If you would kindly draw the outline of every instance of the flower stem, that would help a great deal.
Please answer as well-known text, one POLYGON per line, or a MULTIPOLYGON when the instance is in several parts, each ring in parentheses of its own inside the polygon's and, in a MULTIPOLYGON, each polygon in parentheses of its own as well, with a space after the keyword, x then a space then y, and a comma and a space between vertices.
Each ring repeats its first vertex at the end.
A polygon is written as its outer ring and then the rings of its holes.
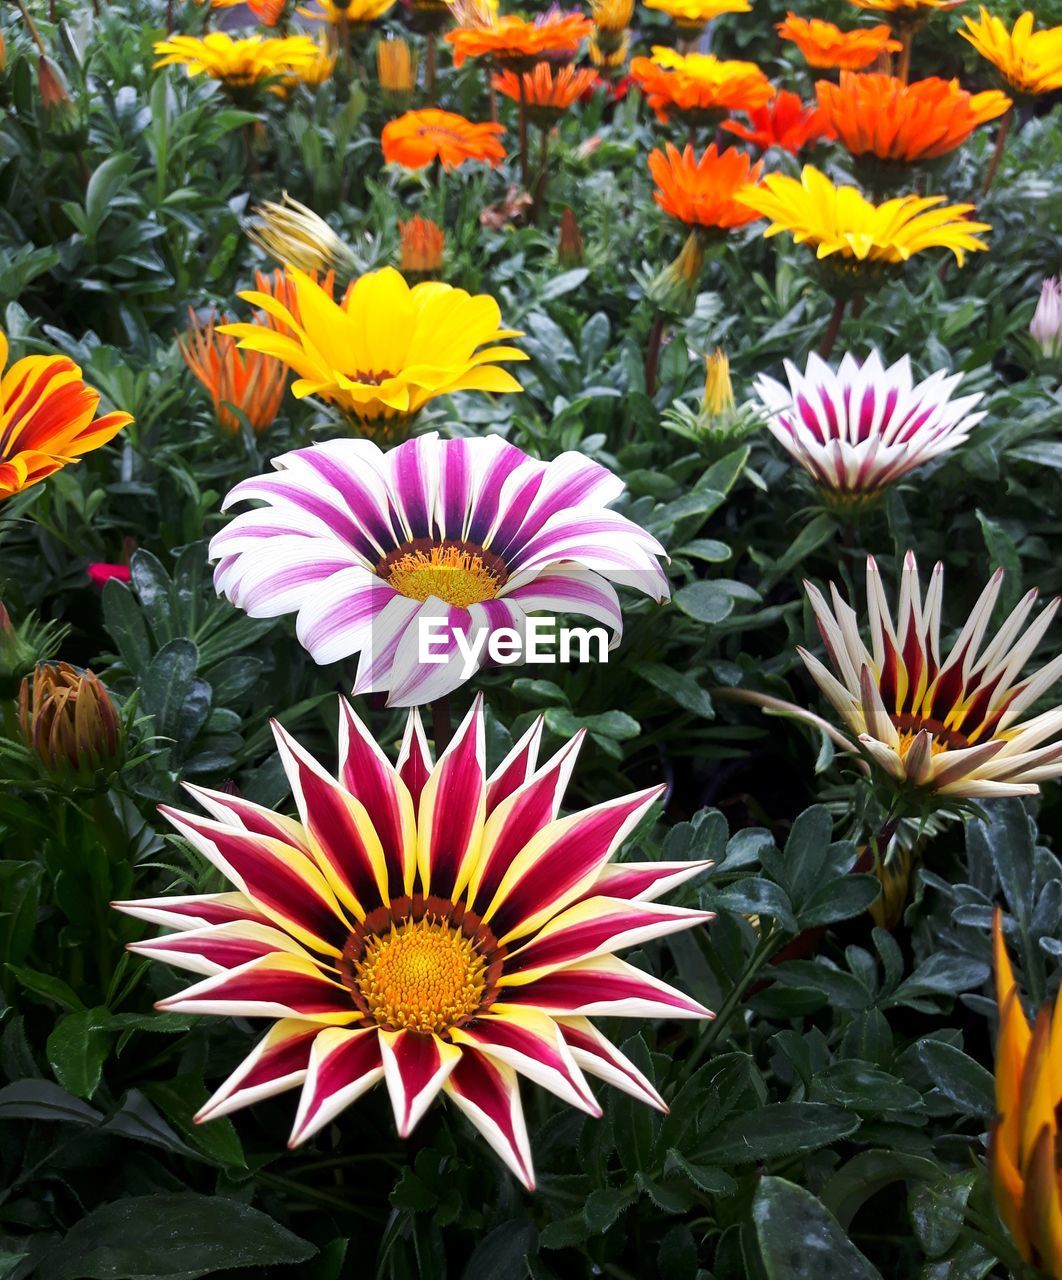
POLYGON ((664 324, 664 319, 661 313, 657 312, 654 316, 648 339, 644 367, 645 391, 650 400, 655 394, 657 382, 657 374, 664 324))
POLYGON ((714 1019, 708 1026, 694 1047, 685 1065, 686 1072, 692 1072, 708 1052, 723 1031, 757 974, 782 944, 773 927, 763 936, 747 962, 745 968, 724 1000, 714 1019))
POLYGON ((820 358, 827 359, 830 355, 836 342, 840 329, 845 309, 845 298, 837 297, 834 302, 828 326, 819 349, 820 358))
POLYGON ((37 27, 24 4, 24 0, 14 0, 39 51, 43 55, 47 55, 48 50, 43 40, 37 27))
POLYGON ((905 86, 909 79, 911 54, 914 30, 912 25, 904 22, 900 35, 902 48, 899 54, 898 77, 905 86))
POLYGON ((529 189, 529 164, 526 89, 523 74, 518 72, 517 76, 519 88, 519 141, 521 182, 525 191, 529 189))
POLYGON ((540 144, 538 164, 538 172, 535 180, 531 210, 531 223, 537 226, 539 222, 548 182, 548 160, 549 130, 546 126, 540 129, 540 144))
POLYGON ((425 94, 429 105, 433 105, 435 101, 435 93, 437 70, 437 35, 433 32, 428 36, 425 63, 425 94))
POLYGON ((1005 114, 1000 122, 997 132, 994 150, 982 189, 982 195, 987 195, 995 180, 1007 139, 1012 128, 1014 113, 1013 104, 1005 114))
POLYGON ((430 703, 433 736, 435 748, 436 759, 438 759, 449 744, 452 737, 452 720, 449 695, 444 695, 430 703))

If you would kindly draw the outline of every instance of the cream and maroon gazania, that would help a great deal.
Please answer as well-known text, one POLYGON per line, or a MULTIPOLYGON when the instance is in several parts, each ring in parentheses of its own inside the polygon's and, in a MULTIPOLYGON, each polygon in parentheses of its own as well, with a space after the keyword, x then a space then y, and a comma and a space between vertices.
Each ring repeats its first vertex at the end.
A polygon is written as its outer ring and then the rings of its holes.
POLYGON ((1021 717, 1062 675, 1062 654, 1033 675, 1022 678, 1022 671, 1044 635, 1060 603, 1056 597, 1023 632, 1038 596, 1035 588, 1027 593, 986 645, 985 636, 1003 581, 1002 569, 993 574, 945 660, 939 655, 944 566, 936 565, 923 603, 914 554, 908 551, 904 563, 896 624, 892 619, 873 557, 867 561, 867 591, 872 649, 868 650, 859 634, 856 614, 831 583, 832 606, 809 582, 805 586, 834 672, 802 648, 798 650, 811 675, 858 739, 867 756, 895 781, 959 799, 1037 794, 1041 781, 1062 775, 1062 743, 1048 741, 1062 730, 1062 705, 1023 721, 1021 717))
POLYGON ((230 795, 189 786, 210 819, 163 807, 164 816, 237 888, 235 892, 116 903, 119 910, 177 931, 130 949, 208 976, 157 1006, 168 1011, 276 1019, 264 1038, 199 1112, 198 1121, 215 1118, 278 1092, 302 1086, 290 1144, 303 1143, 381 1078, 389 1091, 400 1136, 407 1136, 441 1090, 450 1097, 528 1189, 535 1184, 516 1074, 520 1073, 591 1115, 601 1114, 583 1072, 599 1077, 658 1109, 667 1110, 651 1082, 588 1021, 589 1016, 710 1018, 701 1004, 613 956, 614 950, 705 922, 708 913, 655 904, 652 899, 704 870, 706 862, 609 864, 611 857, 660 795, 660 786, 558 818, 582 735, 538 765, 542 720, 537 721, 490 776, 486 772, 481 699, 433 766, 417 712, 411 712, 397 765, 393 767, 351 708, 341 699, 339 779, 333 778, 278 725, 273 728, 299 813, 299 822, 230 795))

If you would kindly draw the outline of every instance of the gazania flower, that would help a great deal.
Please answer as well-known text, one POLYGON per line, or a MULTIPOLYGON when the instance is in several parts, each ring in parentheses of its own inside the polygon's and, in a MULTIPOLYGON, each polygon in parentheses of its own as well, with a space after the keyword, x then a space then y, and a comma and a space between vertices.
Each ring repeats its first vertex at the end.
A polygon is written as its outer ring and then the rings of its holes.
POLYGON ((818 99, 830 127, 851 155, 908 165, 941 157, 962 144, 977 126, 1004 114, 1011 105, 1008 96, 995 90, 972 95, 961 88, 957 80, 948 81, 934 77, 907 84, 893 76, 842 72, 839 85, 820 80, 816 86, 818 99))
POLYGON ((788 360, 784 363, 789 388, 762 374, 753 385, 769 416, 767 426, 774 436, 832 500, 864 501, 918 467, 963 443, 985 414, 969 412, 983 399, 981 393, 951 399, 962 378, 939 371, 915 384, 908 355, 887 368, 875 349, 862 364, 847 353, 836 370, 812 353, 803 374, 788 360))
POLYGON ((154 51, 159 56, 154 66, 184 65, 190 77, 202 74, 223 83, 230 91, 248 90, 280 79, 290 73, 298 74, 312 66, 320 56, 318 46, 307 36, 268 38, 257 35, 235 39, 223 32, 211 32, 201 38, 178 34, 155 44, 154 51))
MULTIPOLYGON (((276 269, 269 273, 255 270, 255 288, 260 293, 266 294, 276 302, 300 324, 297 293, 293 281, 284 269, 276 269)), ((294 330, 275 315, 258 312, 255 317, 256 322, 266 325, 280 333, 293 336, 294 330)), ((314 283, 319 286, 331 301, 335 297, 335 275, 331 269, 322 275, 307 273, 314 283)))
POLYGON ((407 221, 399 221, 400 245, 400 267, 403 275, 425 277, 437 274, 442 268, 445 245, 445 233, 433 220, 415 215, 407 221))
POLYGON ((746 111, 750 124, 732 120, 725 121, 722 126, 724 130, 754 145, 763 151, 776 147, 795 154, 821 140, 831 139, 834 135, 821 109, 815 106, 806 106, 798 94, 781 90, 769 104, 746 111))
POLYGON ((660 11, 668 15, 679 27, 697 29, 701 28, 708 22, 723 14, 752 12, 749 0, 644 0, 646 7, 660 11))
POLYGON ((521 100, 521 80, 524 98, 530 118, 542 127, 547 127, 600 82, 595 70, 567 65, 555 71, 549 62, 539 62, 530 71, 519 74, 507 70, 492 76, 492 84, 497 91, 517 102, 521 100))
POLYGON ((590 0, 591 17, 598 35, 605 33, 620 35, 629 28, 634 15, 635 0, 590 0))
POLYGON ((133 418, 125 412, 112 412, 97 418, 100 394, 83 382, 80 368, 66 356, 26 356, 7 368, 8 344, 5 334, 0 330, 0 501, 42 480, 68 464, 78 462, 82 455, 107 443, 133 418))
POLYGON ((318 89, 332 77, 337 60, 338 50, 326 32, 324 38, 320 37, 315 41, 317 48, 317 55, 313 63, 288 77, 286 82, 292 85, 303 85, 309 88, 318 89))
POLYGON ((468 57, 488 57, 501 67, 515 71, 526 70, 543 58, 564 56, 574 57, 582 40, 591 33, 594 24, 582 14, 552 11, 537 22, 529 22, 515 15, 502 16, 489 26, 462 26, 447 33, 445 38, 454 48, 454 65, 459 68, 468 57))
POLYGON ((505 131, 504 125, 494 122, 474 123, 457 114, 433 108, 410 111, 387 124, 382 131, 381 142, 385 160, 411 170, 422 169, 437 159, 447 171, 457 169, 467 161, 482 162, 494 167, 505 158, 505 150, 499 139, 505 131))
POLYGON ((989 1140, 989 1164, 996 1207, 1025 1263, 1055 1280, 1062 1276, 1062 1187, 1058 1166, 1059 1131, 1062 1085, 1062 991, 1040 1009, 1032 1026, 1025 1013, 1003 936, 1001 911, 996 907, 993 922, 994 966, 999 1018, 995 1074, 996 1119, 989 1140))
MULTIPOLYGON (((275 27, 284 13, 288 0, 211 0, 211 7, 215 9, 224 9, 236 7, 244 3, 258 22, 267 27, 275 27)), ((197 0, 197 4, 202 4, 204 0, 197 0)))
POLYGON ((785 20, 776 27, 781 38, 795 44, 811 68, 838 68, 856 71, 865 69, 887 53, 899 52, 902 48, 901 42, 892 38, 891 29, 885 24, 845 32, 832 23, 815 18, 807 19, 788 12, 785 20))
POLYGON ((316 8, 299 8, 296 12, 315 21, 324 21, 335 27, 341 26, 345 23, 353 27, 366 27, 385 15, 395 5, 395 0, 351 0, 348 4, 336 3, 332 0, 312 0, 316 8))
POLYGON ((838 255, 842 271, 857 265, 864 280, 866 267, 903 263, 916 254, 935 247, 951 249, 961 267, 967 251, 984 250, 988 247, 975 233, 992 229, 965 216, 975 208, 970 204, 943 205, 944 197, 906 195, 874 206, 854 186, 836 186, 814 166, 806 165, 799 180, 780 174, 769 174, 761 185, 737 194, 735 199, 773 221, 764 234, 769 237, 788 230, 798 244, 806 243, 814 247, 819 260, 838 255))
POLYGON ((131 944, 132 950, 206 977, 157 1006, 187 1014, 265 1018, 273 1023, 251 1053, 199 1111, 199 1122, 225 1115, 259 1099, 301 1086, 290 1145, 307 1141, 371 1086, 385 1082, 399 1134, 406 1138, 441 1092, 466 1115, 524 1186, 533 1190, 534 1177, 518 1082, 521 1074, 593 1117, 602 1114, 584 1071, 663 1111, 667 1108, 649 1080, 594 1027, 588 1016, 705 1018, 710 1013, 686 995, 614 956, 615 950, 706 922, 708 913, 655 904, 655 897, 703 870, 706 863, 610 863, 610 859, 661 793, 660 786, 558 818, 578 739, 538 767, 539 720, 492 775, 486 774, 483 716, 478 702, 439 761, 432 763, 416 713, 411 713, 397 766, 392 766, 350 707, 341 701, 339 770, 335 778, 275 723, 279 753, 298 805, 298 822, 227 794, 188 786, 210 818, 162 807, 162 814, 236 887, 227 893, 115 903, 119 910, 174 930, 156 940, 131 944))
POLYGON ((986 645, 986 631, 1002 585, 1003 570, 994 573, 946 658, 940 659, 940 636, 943 595, 943 566, 937 563, 923 604, 914 554, 906 553, 897 621, 892 621, 873 557, 867 563, 867 593, 872 646, 868 650, 858 633, 856 615, 831 584, 832 608, 815 586, 805 584, 834 673, 802 648, 799 655, 837 712, 856 734, 866 755, 894 782, 947 797, 981 799, 1038 793, 1040 781, 1062 775, 1062 743, 1044 744, 1062 728, 1062 707, 1022 720, 1022 715, 1054 684, 1062 670, 1062 654, 1032 676, 1020 676, 1057 610, 1056 598, 1022 634, 1037 597, 1036 589, 1029 591, 986 645))
POLYGON ((630 74, 645 94, 650 106, 662 122, 667 122, 671 114, 677 112, 693 122, 714 123, 726 112, 751 110, 764 105, 774 96, 775 90, 759 67, 749 62, 720 60, 711 55, 693 53, 684 55, 660 46, 653 48, 651 59, 642 57, 631 60, 630 74))
POLYGON ((1062 354, 1062 275, 1043 279, 1040 295, 1029 330, 1031 336, 1045 358, 1056 358, 1062 354))
POLYGON ((431 432, 384 453, 369 441, 339 439, 284 455, 273 462, 280 473, 245 480, 228 495, 224 506, 256 498, 270 505, 238 515, 211 543, 216 589, 254 617, 298 612, 297 635, 317 662, 324 664, 361 653, 354 692, 388 692, 390 706, 424 704, 458 687, 483 661, 490 632, 508 627, 523 635, 529 612, 579 613, 611 627, 618 644, 623 620, 612 581, 619 581, 660 601, 668 599, 667 580, 656 559, 664 554, 656 540, 623 516, 606 508, 623 491, 623 483, 600 465, 572 452, 542 464, 495 436, 442 440, 431 432), (418 650, 423 633, 438 621, 446 624, 430 663, 421 663, 418 650), (458 658, 457 634, 480 643, 471 670, 458 658))
POLYGON ((315 394, 354 415, 366 426, 402 428, 431 398, 461 390, 505 392, 522 390, 515 378, 492 362, 527 359, 523 353, 513 347, 490 345, 521 334, 500 327, 500 311, 494 299, 431 281, 410 287, 397 270, 387 267, 361 276, 336 305, 323 288, 299 270, 288 269, 297 298, 297 314, 266 292, 249 292, 239 295, 281 326, 264 323, 228 324, 222 331, 240 339, 240 347, 279 358, 299 376, 291 388, 297 398, 315 394))
POLYGON ((1009 32, 1001 19, 990 14, 981 6, 978 21, 966 16, 960 34, 974 46, 980 54, 995 66, 1014 91, 1022 95, 1033 96, 1049 93, 1062 88, 1062 25, 1033 31, 1034 16, 1032 12, 1022 12, 1009 32))
POLYGON ((338 271, 343 278, 349 278, 356 270, 354 255, 342 238, 313 210, 292 198, 284 191, 280 202, 265 201, 251 209, 253 220, 246 229, 249 238, 282 266, 292 266, 308 274, 338 271))
POLYGON ((255 433, 263 431, 273 423, 280 408, 287 380, 287 368, 278 360, 254 351, 240 352, 233 337, 217 331, 213 318, 204 323, 189 308, 189 327, 184 339, 178 338, 178 346, 187 366, 210 394, 218 424, 230 432, 237 432, 245 418, 255 433))
POLYGON ((698 160, 692 146, 687 145, 682 153, 668 142, 664 151, 656 150, 649 156, 648 164, 655 183, 654 200, 669 215, 689 227, 699 227, 722 231, 739 227, 756 220, 758 215, 746 205, 734 202, 734 194, 761 180, 763 161, 753 165, 747 153, 735 147, 719 152, 713 142, 698 160))
POLYGON ((380 87, 390 105, 406 106, 416 86, 417 62, 407 40, 396 37, 382 40, 377 44, 377 70, 380 87))
POLYGON ((849 0, 853 4, 860 9, 887 12, 893 15, 893 20, 898 23, 909 23, 919 21, 936 11, 946 11, 956 8, 966 0, 849 0))
POLYGON ((131 567, 125 563, 93 562, 86 565, 86 574, 92 586, 101 589, 112 579, 128 584, 131 580, 131 567))

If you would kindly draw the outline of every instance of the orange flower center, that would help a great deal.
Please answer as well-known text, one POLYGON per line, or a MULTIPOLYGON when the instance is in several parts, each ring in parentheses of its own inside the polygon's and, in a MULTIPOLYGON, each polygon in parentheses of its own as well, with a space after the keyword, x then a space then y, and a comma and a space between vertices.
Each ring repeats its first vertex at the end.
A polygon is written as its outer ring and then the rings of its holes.
POLYGON ((386 579, 393 588, 408 598, 423 601, 434 596, 455 607, 467 607, 496 597, 506 578, 504 566, 500 559, 481 549, 449 543, 421 546, 411 545, 394 553, 377 568, 377 573, 386 579))
POLYGON ((360 958, 354 966, 354 981, 358 991, 377 1023, 389 1029, 407 1029, 425 1034, 442 1033, 473 1014, 480 1008, 487 982, 487 961, 474 940, 457 928, 435 919, 426 918, 392 926, 389 934, 368 937, 360 958))
POLYGON ((940 721, 911 714, 899 714, 890 717, 900 736, 900 742, 898 750, 901 759, 905 758, 919 733, 924 730, 932 735, 931 754, 935 755, 948 750, 964 749, 970 746, 970 742, 963 734, 947 728, 940 721))

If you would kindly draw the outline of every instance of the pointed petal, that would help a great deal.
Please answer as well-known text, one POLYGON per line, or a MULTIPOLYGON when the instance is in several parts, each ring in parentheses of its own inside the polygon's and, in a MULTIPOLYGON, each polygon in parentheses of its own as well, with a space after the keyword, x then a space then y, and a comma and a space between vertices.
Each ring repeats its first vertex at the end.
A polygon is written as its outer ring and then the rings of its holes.
POLYGON ((538 1008, 555 1016, 591 1015, 633 1017, 709 1018, 715 1016, 698 1003, 659 980, 611 955, 580 963, 525 985, 508 987, 503 976, 500 983, 506 1000, 538 1008))
POLYGON ((379 1037, 386 1083, 392 1104, 399 1136, 406 1138, 422 1117, 461 1058, 461 1050, 437 1037, 408 1031, 391 1032, 380 1030, 379 1037))
POLYGON ((218 924, 230 921, 256 921, 267 924, 268 918, 259 911, 245 894, 238 892, 223 892, 209 895, 181 895, 129 901, 116 901, 109 904, 115 909, 133 917, 168 928, 181 930, 198 929, 210 924, 218 924))
POLYGON ((167 1011, 224 1016, 299 1018, 330 1025, 343 1025, 360 1021, 363 1015, 354 1007, 350 994, 342 984, 329 979, 314 962, 294 955, 273 953, 211 977, 157 1003, 156 1008, 167 1011))
POLYGON ((331 1028, 319 1032, 314 1040, 289 1146, 294 1147, 307 1140, 337 1117, 342 1111, 384 1077, 378 1029, 372 1027, 352 1030, 331 1028))
POLYGON ((685 862, 635 862, 611 863, 602 868, 591 889, 591 896, 601 895, 629 900, 653 901, 715 865, 711 859, 685 862))
POLYGON ((647 1077, 600 1032, 588 1019, 581 1017, 559 1018, 559 1025, 576 1061, 583 1070, 659 1110, 666 1113, 667 1105, 647 1077))
POLYGON ((485 817, 485 748, 482 697, 478 696, 472 708, 433 770, 421 794, 418 819, 418 866, 424 894, 456 899, 467 883, 479 852, 485 817))
POLYGON ((516 1073, 504 1063, 492 1060, 470 1049, 463 1053, 459 1063, 444 1085, 445 1092, 478 1130, 526 1189, 533 1192, 535 1185, 529 1142, 516 1073))
POLYGON ((261 956, 283 952, 310 958, 300 945, 288 934, 271 925, 252 921, 235 921, 200 929, 184 930, 155 939, 127 944, 127 949, 141 955, 201 974, 212 975, 230 970, 261 956))
POLYGON ((312 1044, 321 1031, 318 1025, 301 1020, 285 1019, 275 1023, 253 1050, 199 1110, 195 1117, 196 1123, 218 1118, 261 1100, 297 1086, 304 1080, 312 1044))

